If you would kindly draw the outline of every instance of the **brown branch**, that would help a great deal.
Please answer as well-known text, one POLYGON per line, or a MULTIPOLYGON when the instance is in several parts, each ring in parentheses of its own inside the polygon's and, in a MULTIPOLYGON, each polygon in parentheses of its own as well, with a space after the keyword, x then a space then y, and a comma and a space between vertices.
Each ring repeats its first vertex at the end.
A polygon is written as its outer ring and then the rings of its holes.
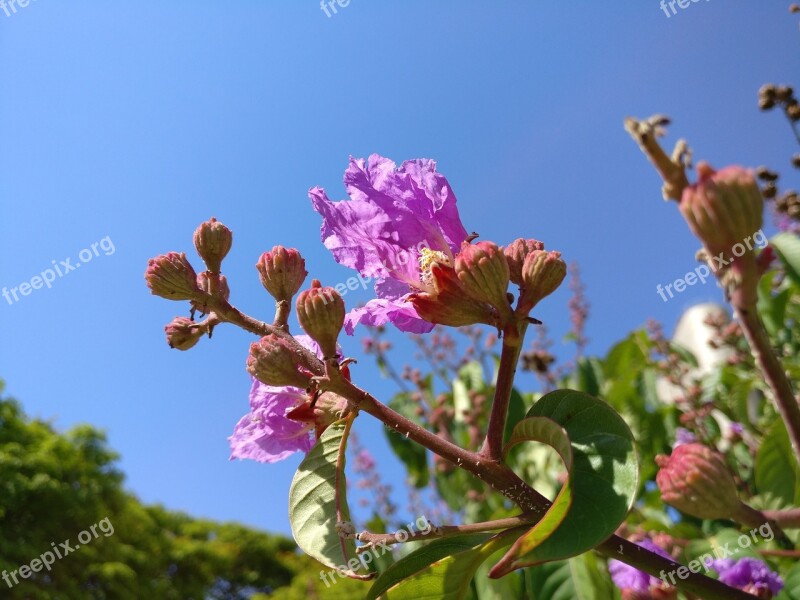
POLYGON ((796 460, 800 463, 800 410, 791 385, 784 369, 775 353, 763 324, 754 306, 748 307, 734 307, 745 336, 750 346, 752 354, 768 385, 772 391, 776 407, 787 428, 796 460))

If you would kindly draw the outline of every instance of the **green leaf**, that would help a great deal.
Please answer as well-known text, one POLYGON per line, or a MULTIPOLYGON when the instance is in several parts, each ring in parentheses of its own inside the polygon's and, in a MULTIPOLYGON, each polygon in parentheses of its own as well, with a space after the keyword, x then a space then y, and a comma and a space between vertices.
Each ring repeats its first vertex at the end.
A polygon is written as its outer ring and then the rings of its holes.
POLYGON ((293 479, 289 494, 289 511, 292 533, 298 545, 304 552, 330 568, 346 565, 351 558, 356 556, 354 540, 341 538, 336 530, 337 516, 342 520, 349 521, 350 517, 345 494, 344 456, 349 430, 348 420, 341 420, 329 426, 300 465, 293 479))
POLYGON ((493 571, 493 575, 500 575, 513 569, 582 554, 610 536, 625 518, 634 502, 638 486, 638 463, 632 434, 623 419, 607 404, 587 394, 571 390, 559 390, 543 396, 530 410, 527 419, 518 426, 520 438, 545 440, 558 451, 567 466, 569 478, 552 507, 541 521, 518 540, 493 571), (564 444, 569 444, 572 452, 571 464, 565 457, 564 444), (561 427, 544 427, 547 419, 561 427), (571 504, 564 506, 567 496, 571 496, 571 504), (522 430, 522 426, 533 430, 522 430))
POLYGON ((786 427, 781 419, 777 419, 763 439, 756 454, 755 473, 756 487, 760 495, 769 495, 781 501, 784 506, 789 506, 795 504, 798 494, 798 468, 795 461, 786 427))
POLYGON ((514 428, 521 420, 525 418, 526 410, 526 403, 522 395, 514 388, 512 388, 504 433, 504 443, 507 443, 513 433, 514 428))
POLYGON ((770 244, 775 248, 786 268, 787 274, 800 286, 800 239, 796 235, 785 232, 776 235, 770 240, 770 244))
MULTIPOLYGON (((428 465, 426 449, 410 440, 404 435, 394 430, 386 428, 385 432, 389 443, 392 449, 405 466, 411 483, 415 488, 423 488, 428 485, 430 473, 428 465)), ((399 394, 388 404, 392 409, 415 422, 419 421, 414 411, 416 405, 408 394, 399 394)))
POLYGON ((758 298, 757 309, 770 336, 777 336, 784 327, 786 314, 787 305, 791 295, 792 290, 787 288, 782 290, 778 293, 774 293, 773 288, 777 274, 776 270, 765 274, 760 281, 758 285, 758 298))
POLYGON ((488 574, 493 563, 500 559, 502 555, 502 551, 487 559, 477 570, 473 580, 474 586, 477 592, 478 600, 504 600, 524 598, 523 593, 524 582, 522 572, 515 572, 499 579, 491 579, 488 574))
MULTIPOLYGON (((728 556, 725 550, 734 553, 736 559, 747 557, 761 559, 755 547, 756 543, 749 532, 742 532, 729 528, 720 530, 706 539, 693 540, 686 546, 685 553, 687 566, 692 561, 698 561, 702 567, 710 559, 719 558, 728 556)), ((755 532, 757 543, 761 543, 762 539, 756 530, 755 532)))
POLYGON ((784 581, 784 587, 780 594, 776 598, 776 600, 800 600, 800 562, 793 565, 783 577, 784 581))
POLYGON ((525 569, 527 597, 539 600, 608 600, 615 597, 615 590, 605 567, 592 552, 567 560, 544 564, 531 568, 525 569))
POLYGON ((520 529, 516 528, 493 536, 489 534, 478 534, 439 539, 413 552, 393 565, 379 576, 368 593, 365 600, 374 600, 380 597, 384 600, 460 600, 466 597, 470 589, 470 584, 477 569, 488 557, 510 544, 520 534, 520 529))
POLYGON ((597 358, 582 358, 579 359, 572 376, 570 386, 589 394, 593 395, 597 395, 601 393, 603 381, 603 369, 602 364, 597 358))

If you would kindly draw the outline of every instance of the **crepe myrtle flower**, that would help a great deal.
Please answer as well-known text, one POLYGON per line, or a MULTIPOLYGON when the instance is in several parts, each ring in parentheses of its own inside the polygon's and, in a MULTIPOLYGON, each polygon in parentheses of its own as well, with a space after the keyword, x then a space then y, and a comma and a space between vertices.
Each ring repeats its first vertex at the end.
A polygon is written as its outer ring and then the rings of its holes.
MULTIPOLYGON (((279 386, 268 385, 253 377, 250 393, 250 412, 239 420, 230 438, 231 459, 251 459, 259 462, 272 463, 282 460, 299 451, 308 452, 314 444, 314 432, 317 439, 328 425, 342 417, 346 408, 346 400, 334 394, 326 393, 313 401, 305 389, 289 385, 279 386)), ((322 353, 317 344, 308 336, 297 335, 295 340, 321 358, 322 353)))
MULTIPOLYGON (((633 567, 617 560, 610 560, 608 564, 609 571, 613 582, 621 591, 622 598, 626 600, 650 600, 656 598, 676 598, 674 590, 670 590, 665 582, 633 567)), ((638 545, 665 558, 672 558, 665 550, 647 538, 638 543, 638 545)))
POLYGON ((738 559, 713 559, 709 561, 709 566, 719 574, 719 580, 728 585, 745 591, 761 599, 769 600, 778 595, 785 585, 782 579, 777 573, 770 570, 768 566, 761 560, 749 557, 738 559))
POLYGON ((351 158, 344 175, 344 184, 349 197, 348 201, 332 202, 321 187, 313 187, 308 193, 314 208, 323 218, 321 233, 323 243, 333 254, 336 261, 359 272, 362 277, 375 280, 375 298, 362 307, 350 311, 345 320, 345 331, 351 335, 358 323, 376 326, 391 322, 404 332, 423 333, 431 331, 434 325, 420 317, 412 304, 407 301, 410 294, 416 292, 436 293, 431 267, 438 265, 453 268, 456 256, 468 235, 459 218, 455 196, 446 178, 436 171, 436 162, 429 159, 408 160, 397 168, 394 162, 374 153, 367 160, 351 158))

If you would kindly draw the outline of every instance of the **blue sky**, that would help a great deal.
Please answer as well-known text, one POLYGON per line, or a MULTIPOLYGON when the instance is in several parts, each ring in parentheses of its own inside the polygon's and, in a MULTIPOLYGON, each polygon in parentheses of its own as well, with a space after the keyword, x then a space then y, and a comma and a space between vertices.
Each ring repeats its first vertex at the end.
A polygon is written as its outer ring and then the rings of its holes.
MULTIPOLYGON (((686 136, 698 156, 717 164, 769 165, 785 171, 794 146, 787 124, 776 114, 761 114, 756 107, 756 93, 762 82, 789 83, 800 71, 798 19, 788 14, 786 1, 715 0, 693 3, 667 19, 656 0, 629 2, 438 2, 355 0, 328 18, 315 0, 193 2, 36 0, 0 22, 0 286, 18 286, 46 269, 106 238, 110 239, 89 262, 11 304, 0 298, 0 376, 32 415, 51 419, 60 428, 86 421, 106 430, 128 477, 127 485, 144 500, 214 518, 237 520, 271 530, 288 532, 286 496, 299 457, 274 466, 228 461, 227 437, 247 407, 247 334, 224 326, 188 354, 167 349, 162 326, 185 309, 149 295, 142 278, 148 257, 171 250, 192 251, 191 234, 198 223, 214 215, 234 230, 235 242, 226 264, 234 304, 256 316, 269 319, 273 310, 252 266, 260 253, 278 243, 301 249, 311 274, 332 285, 350 276, 319 243, 319 220, 306 197, 308 188, 322 184, 333 199, 345 196, 341 180, 348 158, 377 152, 397 160, 434 157, 456 193, 465 227, 499 243, 532 236, 581 264, 592 306, 590 351, 600 353, 652 315, 671 328, 682 310, 694 303, 721 298, 715 285, 694 286, 666 304, 654 289, 694 269, 695 242, 672 205, 661 201, 659 180, 622 128, 623 117, 664 112, 674 119, 669 141, 686 136)), ((401 474, 388 454, 379 426, 365 414, 357 425, 363 443, 374 448, 391 484, 399 485, 401 474)), ((568 330, 567 286, 536 309, 558 339, 568 330)), ((390 391, 365 358, 353 373, 359 383, 381 395, 390 391)), ((347 355, 363 356, 358 337, 343 340, 347 355)), ((351 303, 370 297, 360 291, 346 297, 351 303)))

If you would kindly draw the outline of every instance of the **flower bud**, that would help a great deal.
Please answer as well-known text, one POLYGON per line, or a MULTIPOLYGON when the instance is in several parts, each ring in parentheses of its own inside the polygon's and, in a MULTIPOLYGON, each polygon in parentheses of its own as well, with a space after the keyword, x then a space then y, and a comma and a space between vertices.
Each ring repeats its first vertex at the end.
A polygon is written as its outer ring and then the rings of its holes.
POLYGON ((660 469, 655 479, 662 495, 662 500, 687 514, 703 519, 735 519, 742 511, 742 504, 739 498, 733 477, 722 456, 714 450, 698 443, 688 443, 676 447, 670 456, 660 455, 656 456, 656 462, 660 469))
POLYGON ((488 304, 470 296, 463 288, 453 268, 435 263, 430 266, 430 271, 435 291, 431 292, 423 292, 411 294, 408 299, 420 317, 431 323, 456 327, 483 323, 500 328, 500 319, 496 311, 488 304))
POLYGON ((221 267, 221 263, 231 248, 232 244, 232 232, 224 225, 213 217, 208 221, 202 223, 196 230, 193 238, 195 247, 198 253, 205 263, 208 270, 214 273, 219 273, 221 267))
POLYGON ((204 333, 203 329, 190 319, 185 317, 175 317, 170 323, 165 326, 165 331, 168 345, 172 348, 185 351, 195 346, 204 333))
POLYGON ((330 287, 322 287, 320 282, 314 279, 311 288, 302 292, 298 297, 296 303, 296 310, 299 323, 309 336, 319 344, 324 358, 334 358, 336 354, 336 343, 344 322, 345 314, 345 305, 340 294, 330 287))
POLYGON ((724 253, 728 256, 732 255, 732 247, 760 230, 763 224, 763 199, 752 171, 736 166, 727 167, 719 171, 714 171, 706 162, 701 162, 697 168, 699 177, 697 183, 685 189, 680 202, 680 209, 691 230, 703 243, 707 250, 713 254, 724 253))
POLYGON ((146 282, 152 294, 171 300, 191 300, 196 298, 200 292, 196 283, 197 275, 186 257, 185 253, 170 252, 149 260, 145 275, 146 282))
POLYGON ((735 278, 726 284, 728 291, 737 306, 748 306, 756 303, 756 289, 758 278, 758 271, 750 240, 760 231, 763 224, 764 201, 752 171, 736 166, 727 167, 716 172, 706 162, 698 164, 698 182, 684 190, 680 203, 680 210, 693 233, 700 239, 708 253, 716 260, 716 264, 723 265, 730 263, 735 278))
POLYGON ((567 269, 560 252, 554 251, 535 250, 528 254, 523 264, 522 273, 522 282, 520 286, 520 297, 517 312, 521 315, 527 315, 534 306, 545 297, 553 293, 560 285, 565 278, 567 269))
POLYGON ((538 240, 519 238, 504 248, 504 253, 508 263, 511 281, 518 285, 522 285, 522 268, 526 257, 531 253, 537 250, 544 250, 544 244, 538 240))
POLYGON ((492 305, 502 314, 510 314, 507 292, 509 283, 509 267, 503 251, 495 244, 489 240, 472 244, 464 242, 455 260, 455 271, 461 285, 472 297, 492 305))
POLYGON ((256 264, 262 285, 278 302, 283 301, 290 302, 302 285, 308 273, 305 268, 305 261, 297 250, 293 248, 286 249, 282 246, 276 246, 269 252, 263 253, 256 264))
POLYGON ((274 334, 270 334, 251 344, 250 351, 247 361, 247 371, 264 384, 276 387, 292 386, 305 389, 309 386, 311 376, 300 351, 284 338, 274 334))

